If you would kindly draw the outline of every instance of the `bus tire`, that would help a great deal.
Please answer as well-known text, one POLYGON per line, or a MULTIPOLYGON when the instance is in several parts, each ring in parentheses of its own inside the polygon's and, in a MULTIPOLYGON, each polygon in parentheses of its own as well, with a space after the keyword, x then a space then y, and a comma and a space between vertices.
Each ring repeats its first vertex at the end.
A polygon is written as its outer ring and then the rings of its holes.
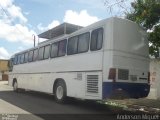
POLYGON ((13 90, 14 92, 18 92, 18 84, 16 80, 14 80, 13 85, 13 90))
POLYGON ((56 102, 61 103, 65 103, 66 101, 66 94, 67 94, 66 90, 66 86, 64 82, 65 81, 59 80, 56 84, 55 86, 54 93, 56 101, 56 102))

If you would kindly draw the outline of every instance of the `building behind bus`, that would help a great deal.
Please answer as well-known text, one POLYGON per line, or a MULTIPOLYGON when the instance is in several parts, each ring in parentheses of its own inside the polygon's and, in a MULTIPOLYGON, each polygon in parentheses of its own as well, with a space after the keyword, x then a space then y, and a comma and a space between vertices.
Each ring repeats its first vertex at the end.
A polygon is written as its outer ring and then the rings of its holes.
POLYGON ((9 71, 8 64, 8 60, 6 60, 0 59, 0 80, 8 80, 8 69, 9 71))

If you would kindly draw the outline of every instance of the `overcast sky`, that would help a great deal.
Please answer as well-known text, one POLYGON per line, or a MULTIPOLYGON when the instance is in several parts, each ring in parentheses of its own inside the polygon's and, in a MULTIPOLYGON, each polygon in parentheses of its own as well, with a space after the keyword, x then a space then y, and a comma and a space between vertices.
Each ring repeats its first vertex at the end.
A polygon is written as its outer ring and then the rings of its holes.
MULTIPOLYGON (((103 2, 106 0, 0 0, 0 59, 6 59, 10 58, 10 56, 17 52, 33 47, 33 34, 37 35, 37 34, 41 33, 58 25, 64 22, 72 23, 77 25, 86 26, 99 20, 114 16, 124 16, 124 9, 119 9, 118 5, 111 9, 108 6, 122 0, 108 0, 108 2, 103 2), (111 10, 112 12, 109 11, 111 10)), ((123 2, 123 6, 125 6, 128 10, 130 7, 130 2, 134 0, 125 0, 125 5, 123 2)))

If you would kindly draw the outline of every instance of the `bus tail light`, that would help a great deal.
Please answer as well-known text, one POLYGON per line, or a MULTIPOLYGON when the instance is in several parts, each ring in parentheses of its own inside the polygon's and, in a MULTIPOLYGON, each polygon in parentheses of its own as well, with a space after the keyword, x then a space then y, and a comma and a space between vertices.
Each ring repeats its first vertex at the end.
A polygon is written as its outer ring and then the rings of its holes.
POLYGON ((109 73, 108 79, 112 79, 114 83, 116 79, 116 68, 110 68, 109 73))
POLYGON ((150 83, 150 72, 148 72, 148 83, 150 83))

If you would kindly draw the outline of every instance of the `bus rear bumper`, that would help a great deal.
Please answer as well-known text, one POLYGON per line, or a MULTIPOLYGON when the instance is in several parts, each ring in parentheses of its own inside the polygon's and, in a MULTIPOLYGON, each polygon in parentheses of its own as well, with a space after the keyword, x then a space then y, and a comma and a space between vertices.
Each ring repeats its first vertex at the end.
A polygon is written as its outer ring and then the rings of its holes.
POLYGON ((140 98, 147 97, 149 93, 150 89, 150 85, 147 83, 132 83, 116 82, 103 82, 103 84, 102 95, 103 99, 111 98, 112 99, 116 99, 131 98, 140 98))

